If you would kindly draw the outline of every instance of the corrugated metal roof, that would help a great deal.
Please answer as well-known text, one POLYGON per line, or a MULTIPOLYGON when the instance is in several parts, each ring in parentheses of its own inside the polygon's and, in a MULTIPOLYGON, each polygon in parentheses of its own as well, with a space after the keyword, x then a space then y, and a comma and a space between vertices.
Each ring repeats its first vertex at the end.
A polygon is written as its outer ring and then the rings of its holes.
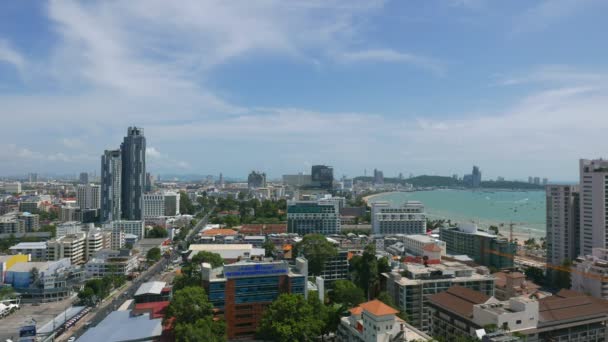
POLYGON ((95 327, 91 328, 77 340, 79 341, 94 342, 121 341, 146 341, 151 340, 162 335, 162 319, 150 319, 150 314, 145 314, 138 316, 131 316, 130 311, 114 311, 95 327))
POLYGON ((154 281, 152 282, 147 282, 142 284, 138 289, 135 294, 135 296, 137 296, 147 294, 161 294, 162 290, 166 285, 166 283, 164 282, 154 281))

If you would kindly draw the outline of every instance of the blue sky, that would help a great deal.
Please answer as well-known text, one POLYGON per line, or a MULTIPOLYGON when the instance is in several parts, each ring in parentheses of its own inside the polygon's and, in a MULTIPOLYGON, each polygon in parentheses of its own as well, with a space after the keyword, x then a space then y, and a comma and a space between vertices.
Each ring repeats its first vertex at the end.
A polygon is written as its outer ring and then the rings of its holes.
POLYGON ((67 1, 1 2, 0 15, 0 174, 39 172, 73 173, 98 170, 102 150, 118 147, 128 125, 143 126, 147 136, 149 169, 155 173, 205 173, 244 176, 251 169, 262 170, 273 176, 309 170, 311 164, 332 164, 338 175, 358 175, 378 167, 388 176, 399 174, 464 174, 476 163, 488 177, 527 178, 528 174, 558 180, 577 180, 577 158, 605 157, 608 124, 607 49, 605 42, 607 2, 599 0, 495 1, 486 0, 252 1, 67 1))

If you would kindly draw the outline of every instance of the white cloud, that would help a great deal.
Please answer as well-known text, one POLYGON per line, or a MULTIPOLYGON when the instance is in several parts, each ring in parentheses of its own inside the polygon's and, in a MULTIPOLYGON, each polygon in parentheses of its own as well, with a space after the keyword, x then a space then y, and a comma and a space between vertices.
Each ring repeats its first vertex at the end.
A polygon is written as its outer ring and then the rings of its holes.
POLYGON ((146 150, 146 155, 148 158, 157 159, 161 158, 162 156, 161 154, 156 148, 152 147, 147 147, 146 150))
POLYGON ((12 47, 8 40, 0 39, 0 62, 8 63, 14 67, 19 71, 22 72, 25 66, 25 60, 21 54, 16 50, 12 47))
POLYGON ((604 78, 604 73, 596 71, 594 72, 577 69, 562 65, 545 65, 532 70, 528 70, 514 75, 506 76, 498 76, 496 84, 498 85, 509 86, 538 83, 547 84, 554 86, 557 84, 584 84, 601 82, 604 78))
POLYGON ((433 72, 438 74, 442 73, 444 68, 441 63, 431 58, 400 52, 390 49, 370 49, 366 50, 344 52, 339 55, 339 58, 343 61, 351 63, 356 62, 390 62, 410 64, 433 72))

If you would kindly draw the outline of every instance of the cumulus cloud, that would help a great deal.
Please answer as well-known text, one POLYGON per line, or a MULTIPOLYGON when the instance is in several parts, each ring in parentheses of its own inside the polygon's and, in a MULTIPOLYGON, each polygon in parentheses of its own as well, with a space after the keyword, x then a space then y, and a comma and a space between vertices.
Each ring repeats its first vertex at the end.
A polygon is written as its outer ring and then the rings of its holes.
POLYGON ((0 38, 0 63, 4 62, 9 64, 16 68, 19 72, 23 71, 26 62, 22 55, 15 49, 11 45, 8 40, 0 38))

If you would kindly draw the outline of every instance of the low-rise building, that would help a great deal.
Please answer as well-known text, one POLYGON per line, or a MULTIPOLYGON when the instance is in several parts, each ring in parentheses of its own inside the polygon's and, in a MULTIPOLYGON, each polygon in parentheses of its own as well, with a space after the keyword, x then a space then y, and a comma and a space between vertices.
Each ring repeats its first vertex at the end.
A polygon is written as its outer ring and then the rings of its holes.
POLYGON ((188 258, 191 258, 199 252, 204 251, 220 254, 225 263, 232 263, 240 260, 244 260, 254 258, 263 258, 265 254, 265 250, 262 248, 255 248, 250 244, 191 244, 189 248, 190 253, 188 258))
POLYGON ((153 313, 146 313, 135 315, 128 311, 113 311, 107 316, 97 325, 87 330, 79 339, 80 341, 95 342, 118 341, 160 341, 163 334, 162 318, 153 318, 153 313))
POLYGON ((608 249, 598 248, 592 248, 592 255, 582 256, 578 257, 573 264, 571 275, 572 290, 590 294, 594 297, 599 298, 608 299, 608 249))
POLYGON ((19 211, 23 212, 36 213, 40 210, 41 201, 37 199, 32 199, 34 200, 28 200, 19 202, 19 211))
POLYGON ((134 295, 134 299, 135 303, 146 303, 157 302, 170 301, 172 289, 167 286, 166 282, 160 281, 152 281, 141 284, 137 291, 136 291, 134 295))
POLYGON ((476 269, 458 262, 443 261, 439 264, 425 264, 410 263, 402 264, 391 272, 382 274, 386 290, 400 310, 406 313, 408 317, 408 322, 425 332, 430 331, 430 312, 427 305, 429 295, 445 291, 454 285, 459 285, 479 291, 490 297, 494 294, 494 276, 478 273, 476 269))
POLYGON ((47 261, 47 242, 21 242, 16 245, 9 248, 11 254, 26 254, 30 255, 32 261, 47 261))
POLYGON ((425 234, 421 234, 407 235, 400 234, 389 237, 394 238, 400 242, 404 253, 409 254, 416 256, 423 256, 426 247, 428 250, 428 246, 438 246, 441 251, 441 256, 445 256, 447 248, 445 242, 431 236, 425 234))
POLYGON ((532 281, 526 280, 525 274, 517 271, 505 271, 503 272, 497 272, 492 275, 496 278, 495 285, 495 292, 494 297, 499 300, 507 300, 513 297, 517 297, 527 295, 531 295, 537 292, 540 287, 532 281))
POLYGON ((87 278, 100 278, 109 275, 121 275, 128 276, 136 270, 138 266, 138 260, 136 255, 131 255, 130 250, 113 251, 115 250, 101 250, 96 252, 93 257, 89 259, 85 266, 86 274, 87 278))
POLYGON ((72 265, 80 265, 84 264, 86 257, 85 253, 86 237, 86 233, 78 233, 74 234, 71 234, 54 239, 48 241, 47 257, 49 261, 55 261, 66 258, 70 260, 72 265))
POLYGON ((254 336, 265 309, 282 293, 287 293, 307 295, 307 284, 308 268, 306 259, 297 259, 295 266, 291 266, 285 261, 267 261, 261 262, 243 261, 213 269, 210 264, 203 263, 202 268, 203 285, 211 303, 219 313, 223 313, 226 323, 227 335, 229 339, 248 338, 254 336))
POLYGON ((83 281, 83 273, 81 269, 77 267, 73 267, 68 259, 61 259, 56 261, 38 262, 16 262, 5 274, 5 284, 10 284, 21 296, 22 300, 27 301, 38 301, 46 302, 62 300, 72 295, 77 287, 83 281))
POLYGON ((423 203, 416 201, 408 201, 401 206, 392 206, 389 202, 379 201, 372 203, 371 209, 372 231, 373 235, 386 235, 403 234, 407 235, 416 234, 424 234, 426 231, 426 216, 423 203))
POLYGON ((431 341, 432 338, 408 324, 396 315, 398 311, 376 299, 362 304, 349 310, 350 316, 341 318, 337 333, 338 341, 343 342, 382 342, 386 341, 395 342, 418 341, 431 341))
POLYGON ((483 338, 484 341, 512 341, 516 337, 528 342, 547 341, 606 341, 608 337, 607 327, 608 319, 608 301, 594 298, 574 291, 563 290, 554 295, 538 299, 534 296, 513 297, 507 301, 499 301, 482 293, 461 287, 452 287, 448 291, 430 296, 429 303, 432 314, 432 335, 449 340, 464 336, 483 338), (497 329, 501 336, 486 333, 497 329))
POLYGON ((517 249, 517 243, 509 241, 505 238, 486 232, 477 228, 476 224, 462 224, 458 227, 448 227, 440 229, 440 239, 447 244, 447 253, 458 255, 464 254, 472 258, 477 263, 489 267, 493 267, 497 269, 512 268, 514 263, 514 259, 517 249))

